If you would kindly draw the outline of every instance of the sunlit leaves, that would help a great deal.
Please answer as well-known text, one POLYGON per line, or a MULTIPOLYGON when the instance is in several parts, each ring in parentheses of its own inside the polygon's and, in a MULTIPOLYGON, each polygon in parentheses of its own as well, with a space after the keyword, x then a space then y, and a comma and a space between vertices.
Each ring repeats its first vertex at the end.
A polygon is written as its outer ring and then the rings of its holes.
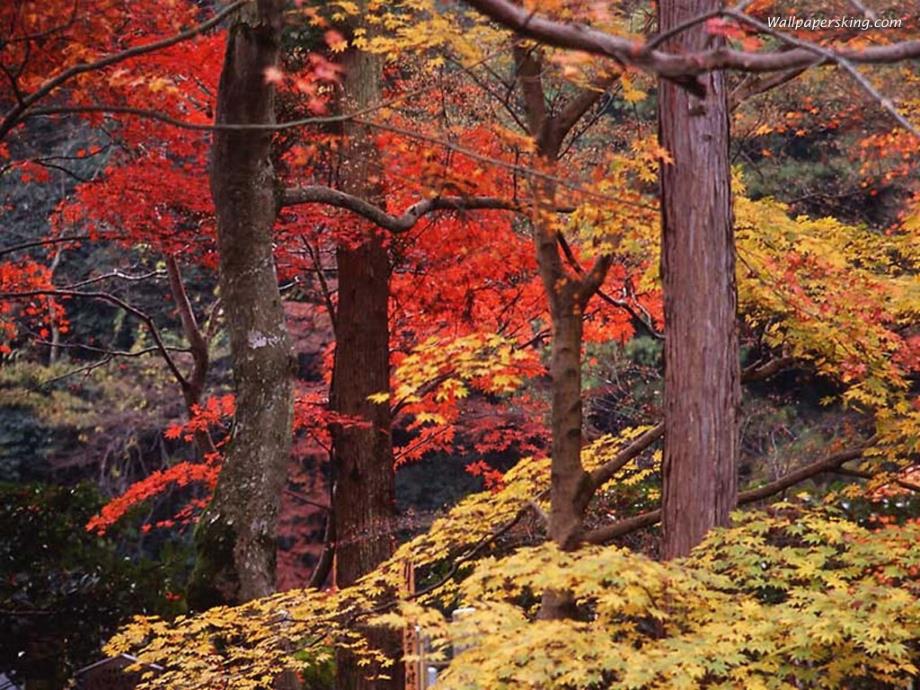
POLYGON ((919 281, 911 249, 918 236, 908 226, 883 234, 845 224, 833 219, 791 218, 786 207, 772 199, 752 201, 741 195, 735 201, 740 301, 749 323, 762 331, 766 344, 810 362, 819 372, 846 385, 841 399, 850 406, 875 415, 878 428, 892 457, 906 452, 917 433, 906 394, 908 374, 919 366, 912 339, 904 339, 902 325, 915 317, 919 281))
MULTIPOLYGON (((505 556, 482 554, 452 587, 438 589, 420 600, 402 600, 393 608, 378 609, 389 587, 399 589, 400 564, 407 559, 418 565, 448 556, 457 540, 472 543, 489 529, 461 537, 460 527, 483 524, 475 512, 505 507, 505 518, 514 514, 512 487, 470 502, 412 542, 354 588, 331 593, 293 591, 234 609, 216 609, 170 626, 156 621, 140 621, 118 637, 111 650, 141 650, 141 661, 164 664, 166 671, 149 679, 154 687, 205 688, 232 672, 240 687, 256 687, 259 679, 292 662, 283 651, 286 638, 343 645, 373 655, 347 626, 364 609, 376 624, 399 628, 411 622, 429 633, 437 650, 453 645, 457 652, 438 684, 447 688, 490 687, 592 687, 598 683, 639 689, 725 687, 793 688, 799 685, 834 688, 861 678, 902 685, 916 672, 917 652, 914 644, 920 632, 918 525, 869 532, 828 512, 808 512, 788 505, 737 516, 735 528, 715 531, 689 558, 664 564, 618 547, 586 547, 567 553, 550 544, 521 548, 505 556), (575 620, 549 621, 535 617, 542 591, 562 588, 574 592, 581 612, 575 620), (444 602, 467 607, 449 623, 440 609, 444 602)), ((508 478, 508 487, 521 486, 522 476, 508 478)))

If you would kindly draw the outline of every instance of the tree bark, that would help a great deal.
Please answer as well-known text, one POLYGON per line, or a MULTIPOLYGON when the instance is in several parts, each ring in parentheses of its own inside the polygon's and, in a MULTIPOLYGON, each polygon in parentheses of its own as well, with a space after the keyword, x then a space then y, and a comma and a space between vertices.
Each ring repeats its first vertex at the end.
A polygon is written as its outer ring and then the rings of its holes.
MULTIPOLYGON (((732 223, 727 92, 723 73, 712 72, 699 76, 706 84, 706 98, 697 98, 670 81, 659 81, 659 137, 674 161, 661 167, 662 223, 662 266, 667 334, 665 345, 665 427, 663 507, 663 558, 685 556, 713 526, 726 526, 736 501, 736 456, 739 442, 736 412, 740 398, 740 378, 736 324, 735 254, 732 223)), ((659 5, 659 31, 665 32, 689 19, 721 6, 721 0, 660 0, 659 5)), ((679 34, 666 45, 674 53, 685 53, 712 47, 720 41, 700 25, 679 34)))
MULTIPOLYGON (((552 338, 550 372, 552 382, 551 427, 552 438, 550 504, 548 535, 562 550, 574 550, 581 544, 585 512, 593 494, 590 477, 581 463, 582 433, 581 356, 583 326, 577 286, 570 278, 548 281, 555 271, 546 269, 548 263, 559 263, 554 234, 544 228, 536 228, 540 269, 551 307, 552 323, 552 338), (548 248, 540 245, 553 242, 553 255, 549 255, 548 248)), ((576 616, 576 603, 570 592, 548 590, 544 592, 539 617, 543 619, 572 618, 576 616)))
MULTIPOLYGON (((338 298, 335 319, 336 344, 330 400, 333 411, 362 419, 367 425, 335 425, 332 430, 334 486, 333 497, 336 543, 334 578, 337 588, 354 584, 358 578, 369 572, 392 554, 394 541, 392 530, 396 515, 394 461, 391 437, 391 413, 389 405, 370 402, 369 395, 389 391, 389 298, 391 263, 380 229, 373 225, 358 247, 342 244, 337 248, 338 298)), ((343 191, 384 207, 380 163, 372 132, 365 126, 349 122, 344 129, 345 141, 338 182, 343 191)), ((352 50, 345 58, 343 111, 362 109, 381 101, 382 66, 380 57, 352 50)), ((394 679, 371 681, 366 676, 381 670, 359 667, 350 652, 338 653, 336 688, 342 690, 398 687, 398 665, 384 671, 394 679)), ((370 641, 396 661, 400 655, 401 637, 390 632, 366 631, 370 641)))
POLYGON ((395 515, 395 492, 389 404, 374 404, 367 399, 371 395, 389 390, 388 308, 389 256, 378 237, 355 249, 339 248, 337 254, 339 277, 339 298, 337 311, 336 346, 330 404, 336 412, 362 418, 368 425, 337 425, 333 430, 335 484, 333 500, 336 536, 335 582, 340 587, 352 584, 361 576, 369 572, 392 553, 393 536, 390 532, 395 515))
MULTIPOLYGON (((240 602, 266 595, 275 589, 276 520, 290 456, 292 409, 292 353, 285 325, 272 252, 272 232, 277 206, 270 155, 271 133, 255 131, 216 131, 212 137, 211 186, 217 217, 217 229, 220 258, 220 287, 230 344, 236 397, 236 415, 228 451, 213 499, 201 519, 196 535, 197 561, 189 587, 189 603, 195 609, 240 602)), ((230 29, 218 93, 216 122, 221 123, 265 124, 274 122, 274 93, 264 76, 265 69, 277 63, 280 42, 282 1, 260 0, 242 10, 230 29)))
MULTIPOLYGON (((551 390, 551 479, 548 533, 551 539, 563 550, 574 550, 581 544, 585 512, 594 492, 591 479, 581 463, 582 435, 581 354, 583 334, 583 310, 603 280, 609 266, 609 257, 599 258, 588 275, 576 275, 567 271, 560 255, 557 232, 554 221, 556 184, 550 176, 536 186, 536 206, 533 224, 534 240, 539 271, 550 308, 552 339, 550 360, 551 390)), ((574 97, 553 117, 548 113, 542 79, 542 59, 539 53, 517 45, 514 54, 529 130, 536 143, 539 156, 550 171, 555 169, 563 140, 570 129, 599 96, 593 92, 584 92, 574 97)), ((539 616, 544 619, 572 618, 577 615, 575 599, 570 592, 549 590, 543 594, 539 616)))
MULTIPOLYGON (((581 356, 583 328, 582 319, 582 280, 566 272, 557 245, 556 230, 549 217, 555 204, 555 183, 549 180, 541 185, 539 204, 544 205, 534 223, 534 238, 539 271, 550 308, 552 335, 550 359, 551 393, 551 483, 548 534, 564 550, 576 549, 580 542, 584 515, 592 494, 590 479, 581 462, 582 433, 581 356)), ((549 164, 554 164, 558 153, 558 140, 541 137, 538 141, 539 152, 549 164)), ((547 618, 560 617, 555 610, 560 605, 565 609, 571 608, 570 602, 554 601, 560 597, 551 598, 553 602, 544 597, 542 615, 547 618)))

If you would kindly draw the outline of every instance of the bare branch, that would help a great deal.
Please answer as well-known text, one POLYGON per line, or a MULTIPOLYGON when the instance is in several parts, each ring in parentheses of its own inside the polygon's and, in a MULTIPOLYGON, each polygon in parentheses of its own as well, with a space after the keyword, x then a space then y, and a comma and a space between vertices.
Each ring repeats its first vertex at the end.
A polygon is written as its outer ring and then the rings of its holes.
POLYGON ((665 427, 663 422, 640 435, 631 443, 617 453, 615 457, 592 472, 590 476, 593 491, 597 491, 630 461, 642 453, 664 435, 665 427))
MULTIPOLYGON (((849 74, 865 92, 869 95, 905 129, 920 139, 920 131, 901 113, 894 106, 890 99, 883 96, 853 64, 861 61, 858 56, 873 49, 858 52, 834 51, 818 44, 793 37, 773 29, 766 24, 743 13, 727 9, 723 14, 754 27, 760 31, 774 37, 790 46, 794 46, 793 50, 781 54, 790 54, 800 50, 809 52, 825 60, 820 61, 813 58, 811 64, 795 64, 790 69, 797 67, 808 67, 825 62, 835 63, 849 74)), ((903 46, 916 43, 916 55, 909 54, 892 61, 893 62, 914 57, 920 57, 920 41, 893 44, 903 46)))
POLYGON ((360 121, 362 123, 380 130, 394 133, 412 139, 438 145, 462 155, 472 160, 506 169, 522 176, 554 183, 586 197, 643 209, 658 211, 655 206, 623 197, 619 197, 591 190, 580 184, 534 168, 513 163, 479 153, 472 149, 434 136, 426 135, 420 132, 397 126, 378 122, 360 121))
MULTIPOLYGON (((77 236, 71 236, 32 241, 11 246, 4 248, 0 248, 0 257, 13 253, 39 247, 69 242, 75 242, 85 240, 94 239, 89 235, 81 235, 77 236)), ((114 238, 118 240, 123 238, 114 238)))
POLYGON ((187 385, 183 386, 183 391, 189 409, 200 401, 209 365, 208 343, 200 329, 185 287, 178 264, 174 256, 170 255, 165 258, 171 292, 177 307, 185 336, 189 343, 194 365, 191 375, 187 380, 187 385))
POLYGON ((324 304, 334 331, 336 327, 337 316, 336 312, 336 308, 332 297, 333 293, 326 278, 326 270, 323 266, 319 247, 314 248, 307 238, 302 238, 302 242, 310 256, 313 263, 314 271, 319 282, 324 304))
POLYGON ((620 520, 611 524, 591 530, 584 535, 583 540, 590 544, 602 544, 638 530, 653 526, 659 522, 661 517, 661 510, 658 509, 620 520))
POLYGON ((319 509, 326 513, 330 513, 331 509, 330 505, 318 502, 312 499, 300 492, 288 488, 284 488, 284 493, 307 505, 309 505, 319 509))
POLYGON ((179 119, 156 110, 127 106, 103 104, 93 104, 36 108, 25 112, 20 119, 61 115, 97 113, 119 115, 128 115, 158 121, 185 130, 206 132, 223 131, 281 131, 315 125, 335 124, 355 120, 362 116, 387 107, 400 98, 392 99, 354 113, 325 116, 313 116, 275 123, 202 123, 179 119))
POLYGON ((394 125, 362 119, 362 114, 388 107, 388 101, 352 114, 323 117, 312 117, 272 124, 209 124, 193 123, 172 118, 156 111, 129 107, 101 105, 48 108, 30 111, 23 117, 42 116, 88 112, 102 112, 127 114, 162 121, 177 127, 199 131, 244 130, 267 131, 278 131, 318 124, 339 123, 352 120, 362 125, 443 147, 476 161, 505 169, 523 176, 555 182, 560 186, 588 197, 638 208, 653 209, 651 205, 594 191, 580 184, 557 177, 530 167, 509 162, 480 153, 472 149, 438 137, 394 125))
POLYGON ((738 499, 739 505, 755 502, 779 493, 801 482, 823 473, 833 471, 840 467, 846 462, 862 457, 863 453, 871 446, 875 439, 872 438, 861 446, 839 452, 795 470, 774 481, 763 486, 740 493, 738 499))
MULTIPOLYGON (((871 438, 862 445, 855 448, 839 452, 807 465, 763 486, 740 493, 737 500, 739 506, 756 502, 777 494, 801 482, 826 472, 836 472, 844 463, 861 457, 876 439, 871 438)), ((660 520, 661 510, 654 510, 591 530, 582 537, 585 542, 593 544, 601 544, 640 529, 654 525, 660 520)))
POLYGON ((742 382, 746 383, 764 380, 792 366, 796 361, 795 357, 787 356, 783 356, 769 361, 765 363, 756 362, 742 370, 741 375, 742 382))
POLYGON ((553 119, 553 129, 559 142, 563 140, 575 125, 604 95, 613 82, 614 78, 605 78, 596 84, 595 88, 585 88, 570 99, 553 119))
POLYGON ((379 227, 401 234, 413 228, 422 217, 433 212, 443 210, 473 210, 480 209, 513 210, 517 208, 517 203, 493 197, 466 197, 454 196, 436 197, 420 201, 409 207, 402 215, 396 216, 361 198, 329 187, 319 186, 307 186, 298 188, 291 188, 284 191, 281 202, 282 206, 317 203, 349 210, 369 220, 379 227))
POLYGON ((807 70, 810 66, 803 66, 771 75, 765 78, 757 78, 752 75, 748 75, 729 96, 730 109, 735 110, 742 102, 755 96, 760 95, 794 80, 807 70))
MULTIPOLYGON (((665 431, 664 422, 659 424, 645 432, 624 448, 612 459, 591 473, 591 482, 595 492, 608 481, 623 467, 630 461, 643 452, 664 435, 665 431)), ((763 364, 756 363, 744 369, 741 377, 743 382, 757 381, 767 378, 791 365, 796 360, 791 357, 782 357, 763 364)))
POLYGON ((107 302, 116 306, 133 315, 145 324, 153 339, 157 349, 165 361, 170 371, 183 388, 188 385, 186 379, 179 369, 166 346, 152 317, 121 299, 108 293, 95 291, 91 292, 57 289, 41 289, 18 292, 0 292, 0 299, 23 299, 40 296, 95 299, 107 302))
MULTIPOLYGON (((599 298, 611 305, 624 310, 640 323, 653 338, 663 341, 664 335, 656 330, 650 316, 641 304, 636 300, 636 304, 644 311, 646 315, 640 315, 627 300, 620 300, 612 297, 598 287, 595 291, 599 298)), ((561 233, 557 233, 557 240, 570 266, 580 275, 585 275, 585 270, 578 261, 566 239, 561 233)))
MULTIPOLYGON (((113 357, 135 358, 152 354, 160 354, 161 350, 156 347, 151 347, 135 351, 127 350, 121 350, 92 346, 81 343, 71 343, 55 342, 40 338, 35 338, 33 341, 41 345, 58 347, 64 349, 77 349, 113 357)), ((170 352, 186 353, 190 353, 189 348, 182 348, 167 346, 165 349, 170 352)))
POLYGON ((544 527, 549 528, 550 523, 550 519, 547 514, 534 499, 528 499, 526 503, 542 523, 544 527))
POLYGON ((46 387, 52 384, 80 374, 88 374, 94 370, 107 365, 113 360, 113 356, 108 356, 99 360, 77 368, 66 372, 62 374, 49 379, 41 384, 46 387))
POLYGON ((866 6, 859 0, 849 0, 850 4, 868 18, 873 20, 877 18, 876 12, 866 6))
MULTIPOLYGON (((810 45, 783 52, 747 52, 724 47, 695 53, 671 54, 656 49, 656 38, 649 44, 643 44, 581 24, 556 21, 531 11, 508 0, 467 0, 467 3, 495 21, 528 37, 546 44, 606 56, 664 78, 672 78, 689 90, 698 92, 702 87, 697 80, 686 79, 712 70, 731 69, 749 72, 775 72, 816 65, 815 54, 823 56, 820 64, 828 62, 860 64, 891 63, 920 57, 920 40, 912 40, 881 46, 873 46, 855 50, 847 49, 825 49, 810 45)), ((751 23, 749 17, 735 10, 727 9, 721 12, 721 16, 732 16, 751 23)))
POLYGON ((326 514, 326 525, 324 530, 323 545, 323 549, 311 575, 308 584, 308 588, 320 589, 324 584, 328 578, 333 566, 335 553, 335 520, 331 513, 326 514))
POLYGON ((10 44, 30 42, 40 40, 54 34, 65 30, 72 26, 77 16, 79 3, 78 0, 74 0, 68 20, 62 24, 53 26, 43 31, 6 38, 5 42, 10 44))
POLYGON ((143 274, 134 275, 122 273, 121 271, 116 269, 108 273, 90 278, 74 283, 68 285, 61 289, 73 290, 97 283, 112 279, 118 279, 130 282, 141 282, 153 278, 163 276, 165 272, 158 270, 151 271, 143 274))

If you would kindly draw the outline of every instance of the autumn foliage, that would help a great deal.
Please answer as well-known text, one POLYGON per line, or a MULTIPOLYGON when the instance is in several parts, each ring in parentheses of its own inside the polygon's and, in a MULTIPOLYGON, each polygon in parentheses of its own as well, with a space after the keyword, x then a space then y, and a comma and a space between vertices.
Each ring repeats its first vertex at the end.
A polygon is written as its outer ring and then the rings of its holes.
MULTIPOLYGON (((743 405, 742 475, 733 527, 715 530, 685 559, 657 561, 662 471, 661 343, 668 335, 662 286, 659 172, 675 161, 655 139, 658 84, 650 48, 655 3, 525 2, 522 7, 548 23, 580 22, 633 42, 634 62, 596 58, 515 32, 460 3, 297 2, 284 6, 280 62, 264 71, 280 124, 269 126, 276 216, 270 248, 293 351, 292 447, 282 512, 279 594, 170 620, 138 617, 109 643, 108 652, 135 654, 148 688, 272 688, 281 669, 320 670, 344 650, 369 668, 388 674, 394 661, 374 646, 369 629, 424 630, 430 660, 445 662, 438 688, 687 688, 908 687, 920 663, 920 534, 916 515, 888 511, 890 500, 915 511, 920 445, 920 194, 917 149, 920 108, 916 63, 888 60, 866 72, 838 59, 772 73, 727 72, 732 123, 732 199, 743 405), (447 482, 438 465, 457 459, 481 489, 420 520, 376 525, 394 554, 349 587, 336 587, 321 565, 337 543, 329 528, 337 468, 335 438, 344 429, 370 430, 392 439, 392 473, 422 467, 432 489, 447 482), (367 398, 391 413, 392 429, 332 408, 341 255, 378 241, 386 253, 389 385, 367 398), (584 524, 573 547, 549 539, 558 476, 552 466, 560 376, 552 369, 565 315, 578 321, 574 355, 584 417, 574 454, 585 477, 584 524), (377 191, 375 203, 342 192, 346 121, 366 125, 380 172, 366 182, 377 191), (347 117, 346 56, 364 53, 385 60, 381 102, 347 117), (592 288, 566 315, 554 299, 568 284, 592 288), (540 603, 565 592, 573 615, 545 616, 540 603), (406 568, 415 573, 415 590, 407 591, 406 568)), ((163 0, 145 9, 112 0, 18 0, 0 6, 0 141, 1 213, 15 213, 14 186, 54 199, 39 229, 0 246, 0 369, 34 363, 43 390, 67 391, 71 377, 125 377, 152 393, 136 408, 158 450, 115 468, 96 457, 111 500, 84 527, 101 538, 123 523, 163 539, 186 539, 211 499, 238 428, 226 324, 232 309, 218 286, 221 260, 209 174, 216 99, 229 34, 221 27, 246 7, 163 0), (32 143, 56 128, 80 142, 53 154, 32 143)), ((786 5, 760 0, 744 4, 744 17, 718 12, 696 24, 744 55, 816 50, 855 51, 901 44, 910 30, 771 33, 759 25, 786 5)), ((40 409, 26 383, 1 378, 12 409, 40 409)), ((123 417, 72 436, 74 446, 119 430, 123 417)), ((808 10, 853 13, 855 4, 826 0, 808 10)), ((894 2, 887 15, 915 21, 912 2, 894 2)), ((249 348, 265 347, 265 335, 251 332, 249 348)))

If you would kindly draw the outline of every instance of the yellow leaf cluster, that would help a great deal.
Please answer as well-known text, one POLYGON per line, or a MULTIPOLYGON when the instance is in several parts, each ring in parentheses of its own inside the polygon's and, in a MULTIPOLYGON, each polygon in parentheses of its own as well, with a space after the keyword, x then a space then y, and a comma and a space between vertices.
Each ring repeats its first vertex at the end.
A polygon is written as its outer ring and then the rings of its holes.
MULTIPOLYGON (((920 523, 872 532, 845 520, 828 508, 807 509, 779 503, 766 511, 736 514, 734 528, 714 531, 689 558, 663 564, 616 546, 586 546, 568 553, 549 543, 514 549, 493 540, 534 503, 545 500, 550 478, 547 459, 523 461, 507 473, 502 490, 470 495, 356 585, 339 591, 293 590, 234 608, 219 608, 167 623, 157 619, 137 619, 110 642, 109 652, 133 652, 142 664, 155 664, 163 669, 145 680, 141 687, 198 690, 229 685, 236 688, 267 689, 280 669, 325 663, 335 648, 349 648, 365 663, 386 661, 359 632, 369 624, 394 628, 417 625, 434 643, 433 657, 450 661, 439 688, 591 688, 599 685, 637 689, 843 687, 862 678, 899 687, 916 672, 920 628, 920 523), (572 591, 581 613, 575 620, 545 621, 536 616, 543 591, 572 591), (402 578, 407 561, 417 568, 419 595, 407 595, 402 578), (452 621, 443 612, 460 605, 467 614, 452 621)), ((632 429, 617 437, 604 437, 586 447, 582 460, 589 471, 608 461, 645 429, 632 429)), ((627 464, 613 482, 627 480, 639 470, 627 464)))

